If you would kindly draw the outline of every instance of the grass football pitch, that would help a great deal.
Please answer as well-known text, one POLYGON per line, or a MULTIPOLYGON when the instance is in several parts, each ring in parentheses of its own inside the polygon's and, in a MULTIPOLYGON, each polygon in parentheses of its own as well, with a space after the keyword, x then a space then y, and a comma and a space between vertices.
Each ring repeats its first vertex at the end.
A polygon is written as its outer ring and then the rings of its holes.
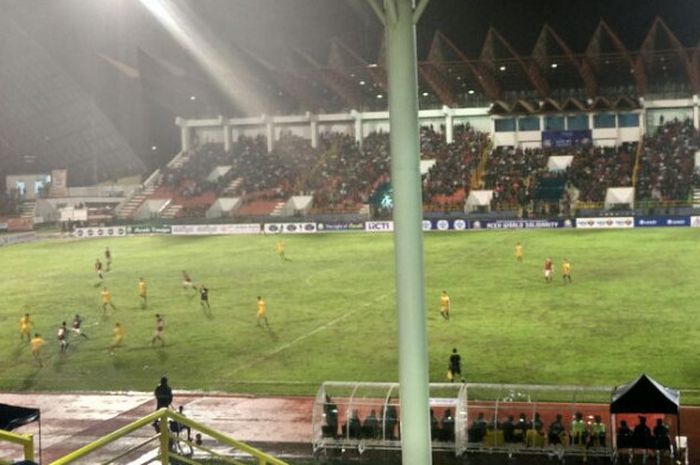
MULTIPOLYGON (((180 237, 164 236, 43 242, 0 248, 0 390, 151 390, 162 375, 167 375, 176 389, 282 394, 312 394, 324 380, 397 381, 397 338, 392 235, 349 233, 283 237, 289 262, 282 261, 274 249, 280 236, 180 237), (19 341, 19 318, 28 311, 45 341, 42 369, 33 362, 28 343, 19 341), (101 286, 92 268, 96 258, 102 258, 106 245, 113 251, 113 264, 104 281, 117 308, 104 315, 100 302, 101 286), (69 324, 76 312, 84 317, 83 329, 90 339, 71 336, 67 354, 60 355, 56 332, 62 320, 69 324), (196 284, 204 283, 210 290, 211 315, 202 310, 197 294, 181 286, 181 270, 187 270, 196 284), (151 347, 156 312, 165 316, 165 349, 151 347), (107 353, 116 321, 126 328, 125 344, 111 356, 107 353), (259 294, 267 300, 270 328, 256 326, 256 298, 259 294), (141 275, 148 282, 148 308, 142 308, 136 288, 141 275)), ((426 234, 425 238, 426 308, 431 382, 445 382, 448 356, 454 346, 461 352, 466 379, 473 382, 545 384, 615 385, 632 380, 643 372, 674 388, 693 390, 700 386, 697 357, 700 337, 697 297, 700 274, 700 231, 688 228, 621 231, 517 231, 426 234), (453 303, 450 321, 439 316, 439 294, 447 289, 453 303), (543 260, 550 255, 556 264, 554 282, 545 285, 542 275, 543 260), (573 284, 562 283, 559 265, 565 256, 572 262, 573 284), (524 245, 525 261, 516 263, 514 252, 516 240, 524 245)))

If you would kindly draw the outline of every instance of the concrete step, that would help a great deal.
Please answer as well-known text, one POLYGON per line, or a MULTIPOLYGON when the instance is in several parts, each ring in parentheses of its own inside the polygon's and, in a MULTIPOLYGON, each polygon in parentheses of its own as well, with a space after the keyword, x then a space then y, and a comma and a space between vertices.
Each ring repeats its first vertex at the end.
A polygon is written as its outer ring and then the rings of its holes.
POLYGON ((270 216, 276 216, 278 217, 282 215, 282 212, 286 204, 286 202, 282 201, 277 203, 273 209, 270 214, 270 216))
POLYGON ((231 181, 228 185, 222 192, 222 194, 226 195, 227 194, 235 194, 236 191, 240 185, 243 181, 243 178, 239 177, 231 181))
POLYGON ((182 208, 183 208, 182 205, 174 204, 170 204, 163 210, 160 216, 164 219, 174 219, 182 208))

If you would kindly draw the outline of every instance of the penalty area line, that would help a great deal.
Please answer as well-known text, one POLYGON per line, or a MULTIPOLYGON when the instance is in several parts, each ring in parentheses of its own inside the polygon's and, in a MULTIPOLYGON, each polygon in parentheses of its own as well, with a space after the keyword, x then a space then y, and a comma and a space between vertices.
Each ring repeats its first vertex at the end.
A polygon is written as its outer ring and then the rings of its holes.
POLYGON ((237 373, 275 355, 324 330, 331 326, 336 324, 348 318, 356 313, 361 309, 365 308, 387 297, 390 293, 385 293, 370 301, 314 329, 298 337, 293 340, 282 345, 249 362, 242 365, 233 370, 232 374, 237 373))

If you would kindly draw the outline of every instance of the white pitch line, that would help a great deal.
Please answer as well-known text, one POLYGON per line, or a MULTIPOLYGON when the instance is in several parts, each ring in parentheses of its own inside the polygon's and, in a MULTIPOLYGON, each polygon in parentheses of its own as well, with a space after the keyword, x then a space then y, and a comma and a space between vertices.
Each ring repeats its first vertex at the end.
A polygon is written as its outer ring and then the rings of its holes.
POLYGON ((282 345, 250 362, 237 367, 232 373, 236 373, 257 363, 281 352, 298 343, 349 317, 359 311, 359 310, 387 297, 390 293, 386 293, 379 296, 373 300, 362 305, 318 327, 307 333, 302 335, 291 341, 282 345))

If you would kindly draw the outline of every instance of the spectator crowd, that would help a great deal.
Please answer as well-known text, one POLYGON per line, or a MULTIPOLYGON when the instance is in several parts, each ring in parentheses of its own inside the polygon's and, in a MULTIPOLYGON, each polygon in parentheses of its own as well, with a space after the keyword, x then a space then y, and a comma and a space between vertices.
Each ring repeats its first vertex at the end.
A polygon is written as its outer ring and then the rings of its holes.
MULTIPOLYGON (((601 147, 588 144, 561 149, 500 147, 491 150, 489 136, 467 125, 454 126, 454 141, 447 144, 444 128, 420 127, 421 159, 434 161, 422 180, 424 206, 448 210, 460 209, 471 188, 493 190, 492 208, 498 210, 541 211, 537 206, 537 193, 559 184, 568 186, 565 190, 554 190, 562 202, 570 204, 572 188, 578 193, 575 200, 598 203, 604 200, 608 188, 632 186, 637 165, 636 200, 689 200, 693 188, 700 184, 700 174, 694 171, 694 153, 700 149, 700 136, 689 121, 674 120, 661 126, 654 135, 645 138, 637 161, 638 143, 625 143, 616 147, 601 147), (565 171, 549 172, 547 162, 552 155, 573 155, 573 162, 565 171)), ((209 193, 216 196, 239 196, 245 199, 284 200, 293 195, 313 195, 315 211, 328 212, 358 211, 361 204, 366 204, 378 188, 390 181, 390 141, 388 132, 371 132, 359 144, 351 134, 339 132, 324 132, 319 135, 317 148, 313 148, 309 140, 288 132, 281 132, 271 152, 264 136, 240 136, 228 152, 219 144, 205 144, 185 154, 161 170, 161 184, 181 196, 194 197, 209 193), (216 167, 231 167, 216 175, 211 175, 216 167)))

